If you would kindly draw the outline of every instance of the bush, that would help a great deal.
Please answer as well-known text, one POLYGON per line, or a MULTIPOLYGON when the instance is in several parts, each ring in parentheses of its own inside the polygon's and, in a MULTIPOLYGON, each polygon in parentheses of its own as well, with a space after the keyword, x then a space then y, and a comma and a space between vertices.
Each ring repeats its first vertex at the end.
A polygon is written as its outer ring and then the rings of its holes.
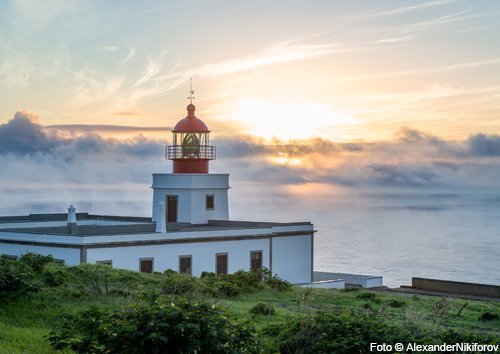
POLYGON ((356 298, 367 300, 375 300, 377 297, 375 293, 371 292, 362 292, 358 294, 357 293, 356 298))
POLYGON ((405 343, 428 344, 455 343, 471 343, 494 344, 499 338, 494 335, 471 333, 467 331, 461 332, 452 329, 442 330, 435 328, 417 328, 403 324, 390 323, 379 314, 371 311, 357 311, 351 310, 340 313, 328 312, 321 312, 314 315, 290 318, 282 327, 278 337, 278 351, 282 353, 370 353, 370 343, 405 343))
POLYGON ((270 287, 279 291, 287 291, 291 289, 292 285, 288 282, 279 278, 280 277, 274 276, 268 276, 270 277, 266 277, 264 283, 270 287))
POLYGON ((241 270, 231 274, 229 274, 222 277, 225 280, 234 284, 239 288, 240 288, 242 292, 249 292, 259 288, 263 287, 262 283, 263 277, 263 271, 255 271, 249 272, 241 270))
POLYGON ((385 340, 392 329, 388 325, 375 315, 362 312, 348 311, 340 314, 328 313, 319 313, 313 316, 301 317, 296 318, 289 321, 285 325, 278 338, 279 342, 279 352, 284 353, 364 353, 369 352, 369 348, 371 342, 391 342, 385 340))
POLYGON ((54 261, 54 258, 50 255, 46 256, 35 253, 26 253, 20 257, 19 261, 26 264, 31 267, 33 271, 37 273, 41 272, 45 265, 54 261))
POLYGON ((160 285, 161 293, 169 295, 193 295, 197 287, 197 283, 198 279, 186 274, 182 274, 172 271, 165 271, 160 285))
POLYGON ((123 290, 133 288, 138 279, 141 275, 139 273, 130 271, 113 269, 107 265, 95 264, 81 264, 77 266, 68 268, 68 272, 74 277, 75 284, 82 293, 88 295, 92 294, 97 295, 109 295, 119 293, 123 290))
POLYGON ((41 272, 41 277, 45 285, 51 287, 56 287, 61 285, 69 279, 69 274, 67 269, 64 265, 55 263, 47 263, 43 268, 41 272))
POLYGON ((249 310, 249 314, 250 313, 254 315, 271 315, 275 314, 275 309, 273 305, 268 303, 264 303, 260 302, 262 303, 258 303, 249 310))
POLYGON ((360 288, 343 288, 345 289, 340 289, 341 292, 345 292, 347 293, 352 292, 356 292, 360 291, 360 288))
POLYGON ((0 261, 0 294, 6 297, 10 296, 11 297, 39 290, 41 284, 37 280, 33 271, 29 265, 20 262, 16 260, 11 260, 3 258, 0 261))
POLYGON ((387 301, 387 305, 394 308, 402 308, 406 306, 406 302, 401 300, 398 300, 392 299, 387 301))
POLYGON ((233 297, 239 295, 241 291, 241 286, 240 288, 237 284, 233 284, 232 282, 224 280, 217 281, 219 282, 214 283, 213 294, 216 296, 229 297, 233 297))
POLYGON ((151 305, 139 304, 133 304, 114 311, 93 307, 76 315, 63 317, 58 329, 51 332, 48 338, 54 350, 61 350, 70 349, 78 353, 238 353, 258 353, 259 349, 254 329, 228 320, 226 309, 217 306, 180 300, 176 302, 166 302, 162 299, 151 305))
POLYGON ((487 321, 498 320, 500 317, 498 313, 485 312, 478 318, 483 321, 487 321))

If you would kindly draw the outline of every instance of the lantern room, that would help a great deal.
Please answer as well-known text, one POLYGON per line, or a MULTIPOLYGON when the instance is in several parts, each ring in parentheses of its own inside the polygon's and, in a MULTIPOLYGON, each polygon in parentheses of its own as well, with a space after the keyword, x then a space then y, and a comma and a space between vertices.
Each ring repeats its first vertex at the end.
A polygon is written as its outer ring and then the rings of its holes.
POLYGON ((204 122, 195 116, 195 107, 192 103, 187 106, 187 116, 178 122, 172 131, 173 135, 173 145, 166 147, 166 158, 173 161, 173 173, 208 173, 209 169, 209 160, 215 159, 215 147, 209 145, 209 135, 210 131, 204 122))

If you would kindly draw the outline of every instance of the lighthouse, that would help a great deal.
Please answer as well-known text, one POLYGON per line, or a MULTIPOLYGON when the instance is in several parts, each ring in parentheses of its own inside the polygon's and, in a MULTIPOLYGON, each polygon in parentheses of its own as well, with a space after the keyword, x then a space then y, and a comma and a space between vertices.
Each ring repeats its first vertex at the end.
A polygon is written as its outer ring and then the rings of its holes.
POLYGON ((158 225, 166 225, 159 232, 166 232, 169 226, 173 227, 176 223, 205 224, 210 220, 229 220, 228 203, 229 174, 209 174, 209 162, 216 159, 216 148, 210 144, 209 136, 210 132, 206 124, 195 115, 196 107, 191 102, 187 107, 187 115, 177 123, 172 131, 172 145, 166 146, 166 159, 173 161, 172 173, 153 174, 153 195, 152 218, 158 225))
POLYGON ((76 213, 76 207, 70 206, 67 214, 36 214, 0 217, 0 256, 15 258, 28 252, 36 252, 45 255, 49 254, 62 263, 73 265, 84 263, 104 264, 117 268, 134 270, 148 273, 170 269, 199 277, 204 272, 212 272, 218 275, 228 274, 241 270, 255 271, 264 267, 281 278, 296 284, 309 284, 313 281, 314 237, 315 230, 311 222, 296 222, 286 223, 263 221, 229 220, 228 200, 229 174, 211 173, 209 164, 216 158, 216 147, 210 144, 210 131, 206 124, 196 116, 196 108, 192 103, 192 90, 186 116, 179 120, 171 131, 172 139, 165 149, 165 158, 172 161, 172 170, 167 173, 154 173, 152 177, 152 217, 114 215, 99 215, 83 212, 76 213))

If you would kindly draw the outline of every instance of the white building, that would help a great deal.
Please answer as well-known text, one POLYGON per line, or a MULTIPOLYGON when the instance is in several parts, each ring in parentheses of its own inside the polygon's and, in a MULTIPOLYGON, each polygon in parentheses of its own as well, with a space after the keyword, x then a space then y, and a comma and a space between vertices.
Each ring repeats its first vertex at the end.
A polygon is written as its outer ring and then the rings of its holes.
POLYGON ((173 145, 166 148, 166 158, 173 160, 173 174, 153 174, 152 218, 94 215, 75 212, 73 207, 68 208, 68 214, 33 214, 26 216, 12 216, 0 217, 0 254, 9 257, 17 257, 28 252, 50 254, 56 259, 69 265, 84 263, 106 263, 118 268, 149 272, 171 269, 199 276, 204 271, 221 274, 266 267, 274 274, 293 283, 311 283, 313 278, 313 226, 310 222, 284 223, 229 221, 228 204, 229 174, 209 174, 209 161, 215 158, 215 147, 209 145, 209 131, 206 125, 194 115, 195 107, 191 104, 187 107, 188 115, 173 128, 173 145))

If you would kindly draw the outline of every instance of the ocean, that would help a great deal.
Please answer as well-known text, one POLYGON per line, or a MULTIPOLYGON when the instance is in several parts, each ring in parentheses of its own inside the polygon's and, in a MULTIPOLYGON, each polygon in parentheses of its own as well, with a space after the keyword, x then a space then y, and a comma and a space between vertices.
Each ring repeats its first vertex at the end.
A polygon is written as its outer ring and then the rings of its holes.
MULTIPOLYGON (((392 287, 411 284, 411 277, 424 277, 500 285, 500 191, 470 190, 426 190, 413 189, 365 191, 347 190, 322 193, 321 186, 315 186, 312 193, 273 186, 260 187, 256 184, 232 184, 230 192, 230 218, 238 220, 279 221, 312 221, 316 229, 314 266, 316 270, 384 276, 384 285, 392 287)), ((3 189, 0 193, 0 215, 6 215, 48 212, 65 212, 70 202, 76 205, 77 211, 117 215, 151 216, 151 190, 143 184, 119 185, 105 186, 29 187, 3 189)))
MULTIPOLYGON (((292 220, 311 220, 318 231, 315 235, 315 254, 314 265, 316 270, 384 276, 384 285, 392 287, 411 284, 411 277, 423 277, 500 285, 500 191, 468 190, 406 190, 331 194, 308 197, 302 194, 295 198, 279 194, 264 203, 257 203, 258 196, 251 199, 253 205, 245 210, 260 210, 258 217, 270 220, 270 216, 281 221, 292 220)), ((242 217, 243 205, 238 204, 235 218, 242 217)))

